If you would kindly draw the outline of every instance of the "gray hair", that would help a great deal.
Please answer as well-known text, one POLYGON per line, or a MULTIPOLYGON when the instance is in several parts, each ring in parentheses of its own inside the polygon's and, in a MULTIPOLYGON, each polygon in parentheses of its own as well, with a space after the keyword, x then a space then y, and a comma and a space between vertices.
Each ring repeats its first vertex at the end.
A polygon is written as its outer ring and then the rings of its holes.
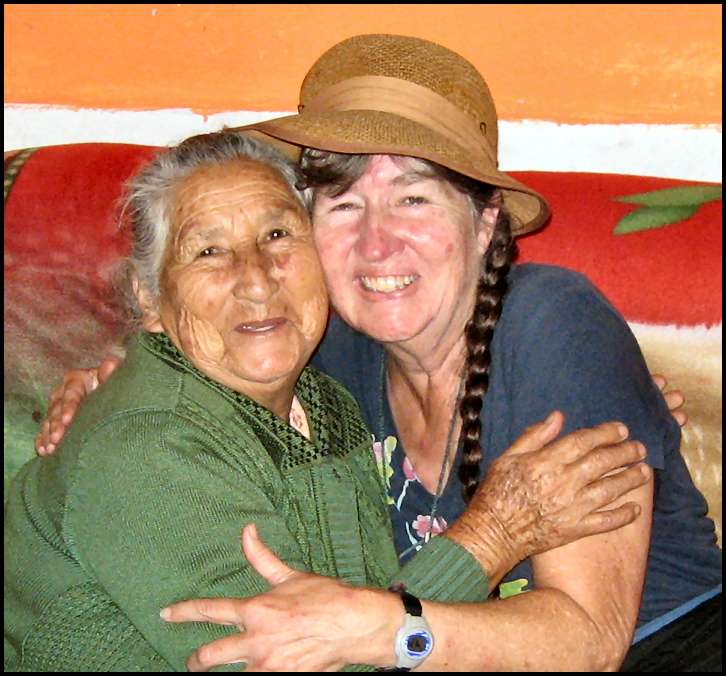
POLYGON ((118 269, 115 284, 133 323, 137 325, 143 314, 132 285, 134 279, 142 287, 151 302, 158 305, 160 298, 160 283, 161 267, 171 231, 171 214, 177 187, 185 178, 202 168, 221 165, 240 160, 257 162, 278 172, 288 185, 292 194, 297 198, 307 214, 311 210, 311 190, 303 188, 299 168, 279 150, 265 142, 236 132, 224 129, 217 132, 190 137, 178 145, 164 150, 127 183, 125 198, 123 202, 122 220, 129 219, 131 232, 131 253, 118 269))

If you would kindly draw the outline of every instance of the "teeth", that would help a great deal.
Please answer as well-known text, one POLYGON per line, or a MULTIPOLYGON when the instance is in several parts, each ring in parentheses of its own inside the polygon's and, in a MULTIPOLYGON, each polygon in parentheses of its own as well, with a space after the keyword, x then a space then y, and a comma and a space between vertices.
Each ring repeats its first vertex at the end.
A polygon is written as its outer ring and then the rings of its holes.
POLYGON ((270 330, 270 329, 274 327, 268 325, 268 326, 256 326, 243 325, 243 329, 253 332, 262 332, 270 330))
POLYGON ((277 327, 279 320, 265 320, 258 322, 254 322, 250 324, 244 324, 240 326, 244 330, 252 332, 263 332, 271 330, 277 327))
POLYGON ((362 285, 368 290, 389 293, 405 288, 418 278, 418 275, 412 275, 410 276, 367 277, 361 277, 362 285))

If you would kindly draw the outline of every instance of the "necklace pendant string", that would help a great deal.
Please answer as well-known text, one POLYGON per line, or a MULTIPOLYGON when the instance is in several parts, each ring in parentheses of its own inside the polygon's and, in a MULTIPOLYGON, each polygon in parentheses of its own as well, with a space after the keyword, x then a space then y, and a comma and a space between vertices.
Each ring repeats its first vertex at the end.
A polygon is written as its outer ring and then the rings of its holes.
MULTIPOLYGON (((399 555, 400 559, 421 544, 429 542, 432 535, 434 520, 440 498, 444 489, 444 479, 447 472, 451 449, 453 434, 456 424, 456 418, 464 387, 464 381, 463 376, 460 383, 448 433, 444 457, 429 517, 428 529, 422 540, 407 549, 399 555)), ((380 444, 384 443, 385 430, 383 408, 383 399, 386 395, 386 357, 384 352, 381 360, 380 377, 379 420, 379 430, 380 444)))

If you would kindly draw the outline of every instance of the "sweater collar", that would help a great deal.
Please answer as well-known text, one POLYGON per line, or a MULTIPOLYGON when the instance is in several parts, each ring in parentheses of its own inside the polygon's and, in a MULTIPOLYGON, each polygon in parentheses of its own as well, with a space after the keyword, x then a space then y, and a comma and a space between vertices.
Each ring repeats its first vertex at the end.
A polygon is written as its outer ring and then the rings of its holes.
POLYGON ((252 427, 280 469, 301 465, 334 452, 331 440, 330 420, 326 420, 326 407, 322 404, 326 394, 319 381, 319 375, 311 366, 304 369, 296 385, 295 394, 305 407, 311 432, 311 440, 307 439, 290 425, 288 421, 283 420, 263 406, 243 394, 213 380, 197 369, 174 344, 166 334, 141 331, 138 336, 139 343, 149 352, 175 370, 197 380, 229 402, 237 413, 252 427))

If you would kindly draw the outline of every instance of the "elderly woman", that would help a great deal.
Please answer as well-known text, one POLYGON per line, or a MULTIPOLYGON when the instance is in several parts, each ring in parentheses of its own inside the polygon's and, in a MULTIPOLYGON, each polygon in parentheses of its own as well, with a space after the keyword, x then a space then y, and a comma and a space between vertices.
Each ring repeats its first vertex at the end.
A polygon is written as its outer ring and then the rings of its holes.
MULTIPOLYGON (((242 556, 239 538, 244 526, 253 522, 278 556, 297 569, 338 577, 347 584, 369 585, 367 604, 378 607, 380 594, 400 607, 400 598, 383 589, 396 582, 432 599, 463 601, 487 597, 481 571, 471 580, 469 557, 460 545, 486 550, 493 581, 525 555, 632 521, 633 508, 587 517, 588 513, 644 480, 638 467, 586 488, 601 472, 638 459, 637 444, 619 444, 611 457, 601 447, 623 440, 616 425, 607 425, 543 451, 542 460, 567 454, 566 480, 556 487, 530 485, 538 500, 516 513, 506 503, 506 482, 495 477, 490 491, 461 519, 464 524, 504 523, 513 534, 488 531, 434 541, 399 572, 381 478, 371 451, 371 437, 351 396, 332 380, 306 365, 322 337, 328 314, 328 299, 297 170, 272 146, 231 132, 195 137, 161 154, 132 182, 127 208, 132 224, 132 253, 124 270, 143 329, 134 338, 124 364, 75 419, 57 454, 29 462, 10 488, 5 518, 5 669, 12 671, 184 671, 186 657, 201 644, 224 636, 231 631, 211 624, 174 626, 163 621, 158 611, 169 603, 196 596, 255 595, 270 588, 242 556)), ((528 454, 556 435, 557 423, 533 428, 513 450, 520 452, 526 471, 528 454)), ((254 527, 247 526, 243 539, 253 561, 261 546, 254 527)), ((377 638, 383 629, 368 624, 366 631, 377 638)), ((367 642, 355 655, 366 659, 367 642)))
MULTIPOLYGON (((357 660, 362 612, 370 626, 387 626, 379 641, 368 640, 368 663, 437 670, 615 670, 631 652, 630 669, 669 669, 658 644, 675 631, 687 634, 690 660, 705 668, 721 632, 712 631, 720 602, 721 556, 703 498, 694 487, 679 452, 679 432, 648 372, 633 335, 613 307, 582 276, 550 266, 515 265, 515 238, 545 224, 549 211, 542 196, 497 170, 497 119, 487 85, 473 66, 452 51, 423 40, 389 35, 363 35, 338 43, 314 64, 302 85, 300 114, 253 125, 246 130, 304 148, 301 160, 309 186, 315 187, 314 230, 333 304, 342 320, 333 320, 316 358, 316 363, 351 390, 374 434, 387 479, 396 548, 403 562, 432 534, 445 530, 443 539, 471 537, 467 524, 459 519, 480 478, 527 427, 556 409, 565 414, 565 432, 619 419, 646 448, 655 477, 620 500, 636 500, 642 516, 629 526, 537 554, 508 573, 498 601, 453 608, 407 597, 405 623, 393 613, 390 597, 377 597, 381 606, 362 605, 366 592, 289 569, 256 542, 247 554, 275 588, 261 598, 189 601, 165 612, 170 621, 209 620, 238 625, 244 632, 199 650, 189 661, 194 670, 234 660, 281 670, 297 669, 307 651, 315 654, 314 669, 334 667, 357 660), (421 614, 436 641, 408 655, 401 641, 421 614), (322 628, 335 626, 334 646, 326 650, 322 628), (528 593, 512 595, 512 589, 525 585, 528 593), (636 662, 640 644, 646 660, 636 662)), ((513 505, 527 496, 527 486, 511 479, 513 505)), ((486 572, 485 550, 468 548, 486 572)))

